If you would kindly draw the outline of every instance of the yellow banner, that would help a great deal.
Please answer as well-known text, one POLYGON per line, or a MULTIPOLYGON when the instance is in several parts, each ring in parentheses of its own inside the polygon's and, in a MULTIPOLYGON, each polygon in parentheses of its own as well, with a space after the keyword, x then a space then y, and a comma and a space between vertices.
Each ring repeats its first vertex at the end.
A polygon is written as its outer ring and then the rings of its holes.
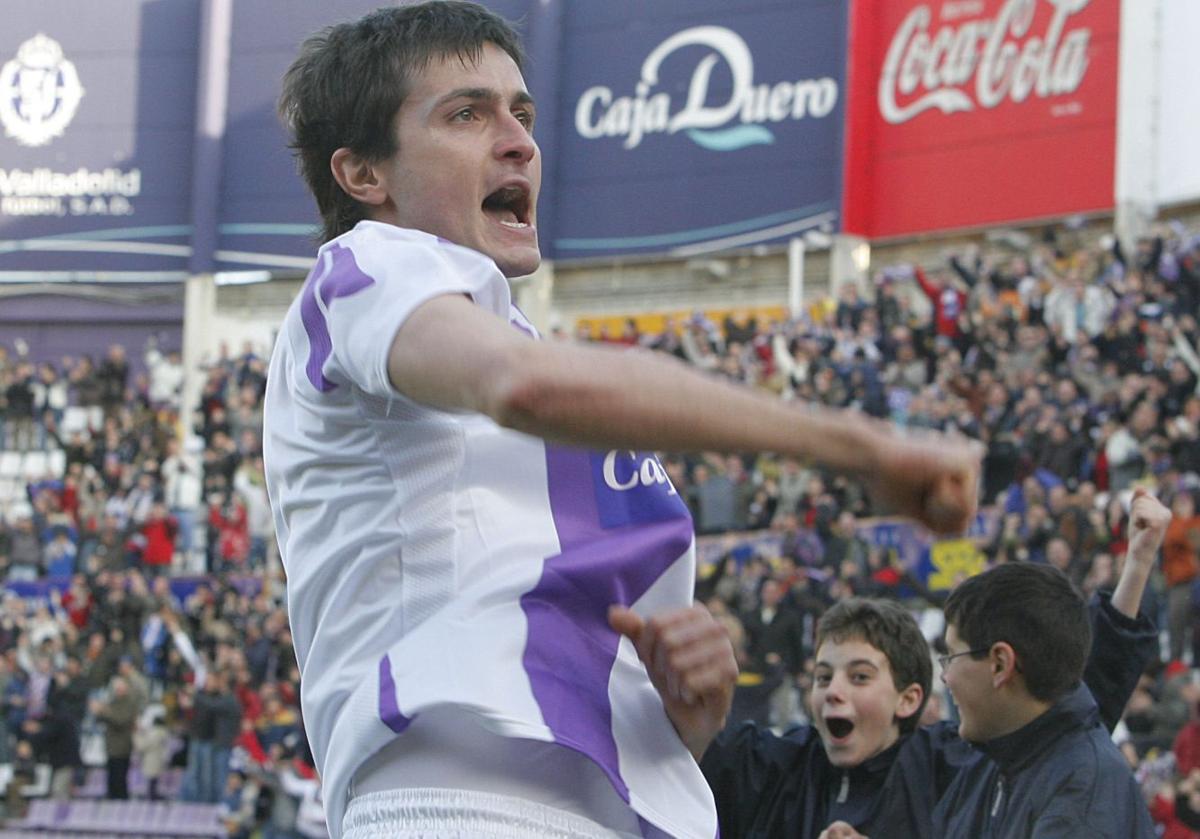
POLYGON ((930 558, 932 569, 928 579, 928 588, 932 591, 947 591, 963 580, 978 574, 985 570, 986 558, 970 539, 958 539, 936 542, 932 545, 930 551, 930 558))

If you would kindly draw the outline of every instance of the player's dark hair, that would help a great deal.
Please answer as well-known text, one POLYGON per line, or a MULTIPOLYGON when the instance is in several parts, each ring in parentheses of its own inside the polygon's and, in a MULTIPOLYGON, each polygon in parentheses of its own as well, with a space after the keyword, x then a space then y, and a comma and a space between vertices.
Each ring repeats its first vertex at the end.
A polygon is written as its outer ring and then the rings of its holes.
POLYGON ((353 22, 334 25, 308 38, 285 75, 278 107, 303 177, 316 200, 323 222, 322 241, 330 241, 367 217, 365 208, 341 189, 331 172, 331 156, 344 146, 366 161, 377 162, 392 156, 397 150, 393 119, 409 91, 413 77, 436 59, 454 55, 465 64, 477 61, 485 44, 491 43, 505 51, 521 69, 524 55, 517 35, 506 21, 478 4, 461 0, 436 0, 415 5, 382 8, 353 22))

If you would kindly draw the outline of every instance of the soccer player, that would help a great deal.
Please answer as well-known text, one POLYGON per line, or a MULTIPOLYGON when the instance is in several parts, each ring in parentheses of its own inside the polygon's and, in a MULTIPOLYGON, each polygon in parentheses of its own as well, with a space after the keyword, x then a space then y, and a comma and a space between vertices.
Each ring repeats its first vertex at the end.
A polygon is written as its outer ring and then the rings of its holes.
POLYGON ((323 780, 328 823, 333 836, 565 836, 665 835, 711 839, 718 827, 712 797, 693 756, 723 726, 736 670, 729 643, 703 609, 690 607, 695 573, 693 523, 652 450, 775 451, 860 476, 884 506, 941 532, 961 531, 974 513, 979 454, 973 446, 946 438, 909 439, 856 414, 792 408, 763 394, 716 381, 669 359, 645 352, 543 342, 512 302, 506 278, 531 273, 539 263, 536 210, 543 162, 533 136, 536 108, 522 77, 520 43, 506 23, 478 5, 449 0, 381 10, 312 37, 286 75, 280 108, 324 223, 325 245, 280 330, 267 381, 264 451, 268 483, 288 585, 289 613, 301 671, 304 722, 323 780))

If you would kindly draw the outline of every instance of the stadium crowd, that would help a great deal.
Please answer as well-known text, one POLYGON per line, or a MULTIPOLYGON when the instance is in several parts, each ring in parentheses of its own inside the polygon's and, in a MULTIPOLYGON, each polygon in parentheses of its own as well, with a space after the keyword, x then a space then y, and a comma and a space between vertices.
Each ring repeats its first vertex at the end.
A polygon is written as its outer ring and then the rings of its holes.
MULTIPOLYGON (((323 836, 319 791, 298 708, 298 675, 263 475, 261 441, 266 348, 223 349, 206 367, 200 406, 194 417, 179 417, 184 369, 179 355, 150 343, 135 374, 124 347, 112 346, 98 364, 86 357, 49 361, 0 345, 0 450, 57 453, 0 520, 0 572, 9 582, 0 610, 0 763, 12 766, 6 812, 19 813, 40 764, 51 769, 44 793, 65 798, 88 784, 85 763, 106 765, 102 795, 165 797, 220 804, 230 836, 323 836)), ((1134 485, 1145 485, 1174 509, 1158 582, 1143 604, 1164 631, 1164 655, 1133 696, 1118 734, 1167 837, 1187 837, 1200 825, 1200 646, 1200 520, 1195 509, 1200 473, 1200 237, 1176 225, 1124 249, 1110 237, 1091 244, 1063 228, 1024 248, 966 249, 934 264, 894 266, 876 272, 870 290, 849 283, 801 320, 769 323, 738 315, 716 324, 700 314, 649 335, 634 326, 598 340, 650 347, 722 376, 772 390, 783 399, 853 407, 912 429, 955 430, 986 445, 981 524, 973 540, 987 563, 1029 561, 1056 564, 1088 592, 1114 584, 1124 553, 1128 498, 1134 485)), ((728 627, 742 666, 734 715, 782 727, 804 719, 815 621, 832 602, 851 594, 900 598, 935 617, 943 595, 864 526, 879 513, 854 481, 830 477, 794 460, 710 455, 664 459, 672 483, 688 502, 701 536, 769 532, 769 540, 721 536, 722 556, 704 569, 698 593, 728 627)), ((929 703, 931 719, 955 713, 945 698, 929 703)))

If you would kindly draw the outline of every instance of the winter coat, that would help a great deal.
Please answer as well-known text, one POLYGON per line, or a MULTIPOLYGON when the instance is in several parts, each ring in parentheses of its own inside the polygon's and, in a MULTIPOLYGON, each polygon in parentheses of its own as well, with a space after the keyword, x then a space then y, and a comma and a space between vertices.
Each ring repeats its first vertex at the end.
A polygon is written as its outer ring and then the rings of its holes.
POLYGON ((134 734, 133 741, 134 752, 140 756, 140 772, 147 779, 153 779, 159 777, 166 768, 169 758, 169 734, 164 725, 155 724, 139 728, 134 734))
POLYGON ((977 746, 985 756, 960 773, 937 806, 933 816, 935 835, 948 839, 1027 839, 1031 837, 1085 837, 1089 839, 1154 839, 1156 833, 1139 787, 1125 760, 1100 722, 1099 709, 1085 686, 1080 685, 1043 714, 1015 732, 977 746))

